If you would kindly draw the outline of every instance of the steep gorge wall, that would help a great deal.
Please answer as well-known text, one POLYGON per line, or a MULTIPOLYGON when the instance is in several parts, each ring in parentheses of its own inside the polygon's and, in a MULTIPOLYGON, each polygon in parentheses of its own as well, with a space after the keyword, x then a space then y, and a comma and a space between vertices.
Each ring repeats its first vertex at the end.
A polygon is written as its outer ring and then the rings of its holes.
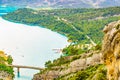
POLYGON ((116 21, 109 24, 105 26, 105 28, 103 30, 104 34, 105 33, 103 41, 102 52, 103 53, 102 56, 103 61, 107 68, 107 76, 108 80, 120 80, 120 20, 118 21, 116 21))

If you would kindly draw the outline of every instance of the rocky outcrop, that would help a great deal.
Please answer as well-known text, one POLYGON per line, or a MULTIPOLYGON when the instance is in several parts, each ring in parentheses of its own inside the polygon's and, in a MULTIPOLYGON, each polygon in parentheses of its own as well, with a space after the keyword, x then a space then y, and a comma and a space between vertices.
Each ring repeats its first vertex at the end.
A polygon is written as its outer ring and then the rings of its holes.
MULTIPOLYGON (((91 66, 93 66, 97 64, 101 64, 100 59, 101 59, 100 56, 101 58, 100 51, 93 51, 89 53, 85 53, 80 56, 82 57, 78 59, 73 61, 66 65, 58 66, 57 65, 55 69, 55 67, 49 70, 49 69, 44 72, 43 73, 34 75, 34 76, 33 80, 54 80, 56 78, 67 75, 73 73, 77 72, 81 70, 83 70, 91 66)), ((71 77, 69 76, 70 77, 66 77, 66 80, 67 80, 67 78, 71 77)))
POLYGON ((107 76, 108 80, 120 80, 120 20, 118 21, 116 21, 109 24, 105 26, 105 28, 103 30, 104 34, 105 33, 103 42, 102 51, 103 54, 102 55, 103 62, 106 64, 107 70, 107 76))
POLYGON ((4 71, 0 71, 0 80, 13 80, 13 77, 8 73, 4 71))
POLYGON ((0 80, 13 80, 14 75, 13 72, 13 68, 7 66, 8 64, 12 64, 12 58, 11 57, 6 55, 3 51, 0 51, 0 80))

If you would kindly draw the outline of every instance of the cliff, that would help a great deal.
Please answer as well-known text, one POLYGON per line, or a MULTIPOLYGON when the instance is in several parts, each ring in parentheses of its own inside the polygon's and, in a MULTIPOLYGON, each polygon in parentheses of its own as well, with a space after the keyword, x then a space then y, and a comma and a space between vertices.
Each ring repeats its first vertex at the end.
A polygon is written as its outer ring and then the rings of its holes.
POLYGON ((105 26, 105 28, 103 30, 104 34, 105 33, 103 42, 102 51, 103 55, 102 59, 103 59, 105 66, 106 64, 107 70, 107 76, 108 80, 120 80, 120 20, 118 21, 116 21, 109 24, 105 26))
POLYGON ((14 75, 13 72, 13 68, 7 66, 8 64, 12 64, 12 60, 11 56, 7 56, 3 51, 0 51, 0 80, 13 80, 14 75))
MULTIPOLYGON (((101 53, 98 49, 98 51, 92 51, 88 52, 78 55, 63 57, 66 59, 62 59, 59 61, 63 61, 67 60, 66 63, 62 64, 58 66, 58 65, 56 66, 48 67, 43 71, 42 71, 39 73, 35 75, 34 76, 33 80, 55 80, 53 79, 58 80, 72 80, 70 79, 75 80, 79 79, 82 80, 94 80, 99 77, 100 79, 96 79, 99 80, 106 80, 105 74, 106 76, 106 70, 104 66, 104 65, 101 64, 101 53), (92 75, 96 74, 94 73, 98 74, 95 76, 90 76, 92 75), (102 74, 102 76, 100 77, 99 76, 102 74), (104 73, 104 77, 103 75, 104 73), (83 75, 80 75, 81 74, 83 75)), ((60 59, 57 59, 57 63, 59 60, 60 59)), ((54 61, 53 63, 55 64, 54 61)))

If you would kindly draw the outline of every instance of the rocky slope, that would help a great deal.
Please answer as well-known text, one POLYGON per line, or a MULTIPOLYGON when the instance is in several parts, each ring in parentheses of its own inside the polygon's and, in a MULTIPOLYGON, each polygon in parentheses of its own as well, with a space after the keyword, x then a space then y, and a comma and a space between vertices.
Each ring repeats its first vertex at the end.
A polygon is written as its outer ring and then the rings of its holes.
MULTIPOLYGON (((82 71, 83 69, 83 71, 92 66, 98 65, 101 64, 101 60, 100 62, 101 56, 100 51, 91 51, 80 55, 70 56, 69 56, 65 58, 71 61, 71 62, 58 66, 54 66, 54 67, 47 68, 43 71, 42 72, 35 75, 34 76, 33 80, 51 80, 55 79, 60 80, 58 79, 63 80, 67 80, 76 75, 74 74, 78 72, 78 71, 82 71), (76 59, 74 58, 79 57, 76 59), (76 60, 73 60, 74 59, 76 60)), ((76 80, 75 78, 74 80, 76 80)))
POLYGON ((0 51, 0 80, 13 80, 14 75, 13 72, 13 68, 7 66, 7 65, 12 63, 12 58, 11 57, 6 55, 3 51, 0 51))
POLYGON ((120 20, 118 21, 116 21, 111 23, 106 26, 105 26, 104 30, 103 30, 105 34, 104 36, 103 45, 102 49, 103 57, 102 57, 105 64, 106 64, 107 70, 107 76, 108 80, 120 80, 120 20))
POLYGON ((5 80, 13 80, 12 74, 11 76, 8 72, 4 71, 0 71, 0 79, 5 80))

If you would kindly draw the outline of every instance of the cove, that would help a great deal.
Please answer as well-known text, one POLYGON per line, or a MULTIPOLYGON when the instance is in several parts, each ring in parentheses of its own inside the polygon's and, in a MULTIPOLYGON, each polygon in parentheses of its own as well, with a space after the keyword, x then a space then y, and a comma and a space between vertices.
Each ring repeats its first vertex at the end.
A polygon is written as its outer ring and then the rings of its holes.
MULTIPOLYGON (((13 64, 22 65, 33 66, 40 67, 44 67, 45 62, 49 60, 53 60, 59 57, 60 57, 61 54, 56 53, 52 50, 55 49, 64 48, 65 46, 69 44, 66 37, 59 34, 48 29, 36 26, 32 26, 16 23, 10 22, 5 20, 0 17, 0 50, 6 51, 5 52, 5 53, 12 56, 14 60, 13 63, 13 64)), ((13 80, 31 80, 34 74, 40 71, 36 70, 26 69, 20 69, 20 77, 15 76, 15 79, 13 80)), ((17 71, 15 68, 15 75, 17 75, 17 71)))

